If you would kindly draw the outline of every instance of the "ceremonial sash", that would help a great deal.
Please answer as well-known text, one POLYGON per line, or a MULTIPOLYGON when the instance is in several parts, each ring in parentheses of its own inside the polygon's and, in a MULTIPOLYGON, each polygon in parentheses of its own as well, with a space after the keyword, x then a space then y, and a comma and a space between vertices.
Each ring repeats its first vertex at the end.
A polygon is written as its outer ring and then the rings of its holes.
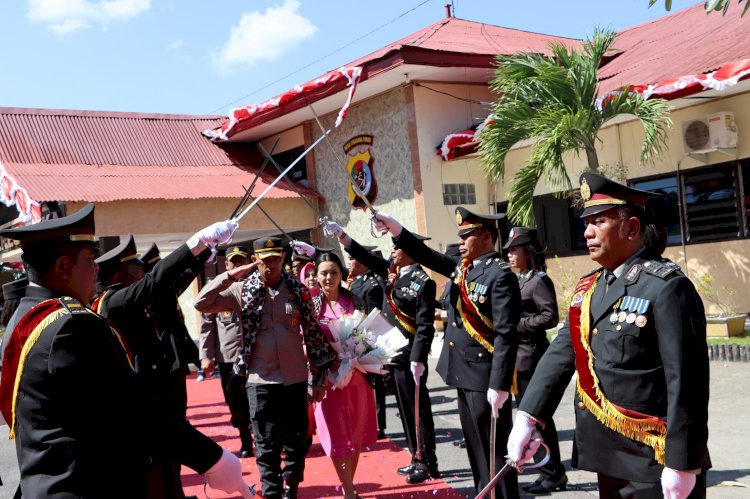
POLYGON ((665 461, 666 422, 656 417, 619 407, 608 400, 600 388, 599 381, 594 368, 594 358, 589 341, 591 317, 590 312, 591 301, 600 272, 598 272, 581 280, 575 289, 569 311, 569 325, 571 340, 575 354, 575 364, 578 375, 577 384, 577 391, 586 408, 606 427, 630 439, 647 445, 654 450, 656 461, 663 465, 665 461))
POLYGON ((395 274, 392 279, 390 274, 386 284, 386 300, 397 321, 405 330, 411 334, 416 334, 416 319, 402 312, 395 302, 393 297, 395 281, 398 275, 398 268, 392 268, 390 273, 391 275, 395 274))
POLYGON ((459 285, 459 299, 457 302, 457 309, 463 320, 464 327, 471 337, 491 353, 495 351, 492 343, 494 326, 491 320, 481 313, 476 305, 469 297, 468 283, 466 277, 468 266, 468 261, 464 260, 461 265, 461 272, 458 274, 456 283, 459 285))

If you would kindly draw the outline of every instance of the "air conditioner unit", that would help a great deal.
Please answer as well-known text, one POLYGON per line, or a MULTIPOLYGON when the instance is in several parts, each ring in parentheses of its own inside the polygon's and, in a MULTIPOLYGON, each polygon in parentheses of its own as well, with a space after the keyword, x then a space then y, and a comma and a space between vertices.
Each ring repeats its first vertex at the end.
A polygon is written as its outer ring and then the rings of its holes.
POLYGON ((737 144, 737 129, 733 112, 720 112, 709 115, 704 118, 688 121, 682 123, 683 141, 683 149, 686 154, 697 153, 703 153, 720 149, 727 149, 736 148, 737 144))

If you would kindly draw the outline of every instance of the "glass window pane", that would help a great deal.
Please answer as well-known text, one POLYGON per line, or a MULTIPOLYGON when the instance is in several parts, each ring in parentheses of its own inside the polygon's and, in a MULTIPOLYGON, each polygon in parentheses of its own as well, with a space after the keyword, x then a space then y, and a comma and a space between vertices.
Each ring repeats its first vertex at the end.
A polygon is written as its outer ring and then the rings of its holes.
POLYGON ((679 206, 679 191, 676 175, 662 178, 632 183, 634 188, 659 194, 666 205, 664 213, 660 213, 662 222, 664 225, 668 235, 667 244, 681 244, 682 240, 681 235, 680 215, 679 206))
POLYGON ((683 175, 685 202, 685 212, 688 242, 695 242, 726 238, 739 236, 740 225, 738 218, 736 189, 735 184, 734 171, 731 165, 725 165, 688 173, 683 175))

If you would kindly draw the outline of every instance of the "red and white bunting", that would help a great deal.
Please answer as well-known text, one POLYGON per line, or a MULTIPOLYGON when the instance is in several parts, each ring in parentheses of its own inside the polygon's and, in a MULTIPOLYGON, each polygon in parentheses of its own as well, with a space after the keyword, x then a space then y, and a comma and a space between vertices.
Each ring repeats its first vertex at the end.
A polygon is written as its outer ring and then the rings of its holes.
POLYGON ((349 91, 346 102, 339 112, 336 122, 337 128, 345 118, 358 83, 361 77, 363 68, 359 66, 353 67, 342 67, 313 80, 301 85, 296 85, 293 89, 258 104, 247 105, 230 110, 228 114, 228 120, 217 129, 207 129, 202 134, 215 142, 227 140, 232 136, 237 125, 252 119, 260 114, 280 107, 296 99, 305 97, 319 91, 324 87, 328 86, 343 78, 347 80, 349 91))
POLYGON ((0 200, 8 207, 15 205, 19 213, 19 219, 23 222, 37 223, 41 221, 42 216, 40 203, 32 199, 26 189, 18 184, 12 176, 5 170, 4 166, 0 162, 0 200))

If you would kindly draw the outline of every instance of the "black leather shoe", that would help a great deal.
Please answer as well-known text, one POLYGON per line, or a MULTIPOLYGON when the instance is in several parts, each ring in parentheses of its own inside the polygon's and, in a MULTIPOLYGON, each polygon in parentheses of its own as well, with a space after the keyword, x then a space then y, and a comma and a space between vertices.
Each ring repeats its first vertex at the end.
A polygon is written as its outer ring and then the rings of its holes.
POLYGON ((245 430, 241 430, 240 433, 241 447, 238 453, 240 458, 254 457, 253 442, 251 430, 247 429, 245 430))
POLYGON ((284 492, 283 499, 297 499, 298 488, 298 484, 286 484, 284 488, 284 492))
POLYGON ((245 458, 254 457, 254 452, 252 447, 247 448, 243 447, 242 447, 238 453, 239 457, 241 458, 245 458))
POLYGON ((417 467, 415 471, 407 476, 406 481, 411 484, 416 484, 440 477, 440 473, 437 469, 431 470, 425 468, 417 467))
POLYGON ((538 479, 528 487, 524 487, 524 490, 528 493, 534 495, 545 495, 557 491, 565 491, 566 489, 568 480, 566 475, 562 475, 559 479, 538 479))
POLYGON ((397 469, 397 473, 401 475, 409 475, 415 472, 417 469, 414 463, 412 463, 408 465, 397 469))
POLYGON ((385 432, 381 430, 381 431, 378 432, 377 436, 377 440, 387 439, 385 432))

